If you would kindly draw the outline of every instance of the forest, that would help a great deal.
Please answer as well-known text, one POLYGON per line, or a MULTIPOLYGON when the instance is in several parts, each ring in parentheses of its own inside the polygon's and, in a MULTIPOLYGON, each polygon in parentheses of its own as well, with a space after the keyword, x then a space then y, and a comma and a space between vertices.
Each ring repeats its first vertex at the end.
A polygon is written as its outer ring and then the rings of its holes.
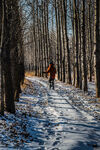
MULTIPOLYGON (((100 0, 0 0, 0 115, 3 116, 7 112, 12 114, 16 114, 17 103, 21 102, 20 101, 20 97, 22 93, 22 87, 25 83, 26 78, 35 84, 35 81, 30 79, 25 75, 32 72, 37 82, 42 84, 42 78, 44 83, 48 80, 47 75, 43 72, 48 68, 50 61, 53 61, 56 68, 56 79, 55 84, 60 82, 62 84, 66 85, 66 88, 72 86, 77 90, 79 90, 85 94, 89 93, 89 85, 93 83, 95 88, 95 94, 93 98, 94 99, 100 100, 100 0)), ((35 85, 33 87, 33 94, 34 92, 34 88, 35 85)), ((68 92, 67 90, 62 92, 68 92)), ((38 92, 38 88, 36 91, 38 92)), ((56 95, 55 93, 54 99, 56 95)))
POLYGON ((68 84, 73 84, 77 88, 87 91, 88 89, 88 82, 95 81, 96 87, 96 97, 100 97, 100 2, 97 0, 35 0, 1 0, 0 5, 0 84, 1 88, 0 94, 1 112, 3 115, 4 109, 4 105, 8 112, 14 113, 15 111, 14 101, 18 101, 20 90, 21 92, 20 86, 24 80, 24 73, 27 71, 33 71, 35 76, 44 76, 43 72, 48 66, 50 60, 52 59, 55 63, 57 70, 57 79, 68 84))

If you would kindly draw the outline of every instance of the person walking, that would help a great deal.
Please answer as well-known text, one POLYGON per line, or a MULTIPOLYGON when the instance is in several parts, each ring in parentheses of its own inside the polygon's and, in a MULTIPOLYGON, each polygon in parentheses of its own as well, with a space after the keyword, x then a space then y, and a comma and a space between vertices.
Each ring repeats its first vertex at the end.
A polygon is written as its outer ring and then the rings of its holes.
POLYGON ((53 61, 50 61, 48 69, 43 73, 48 73, 50 77, 49 80, 50 86, 50 90, 52 86, 53 90, 54 88, 54 83, 56 71, 56 69, 54 65, 53 61))

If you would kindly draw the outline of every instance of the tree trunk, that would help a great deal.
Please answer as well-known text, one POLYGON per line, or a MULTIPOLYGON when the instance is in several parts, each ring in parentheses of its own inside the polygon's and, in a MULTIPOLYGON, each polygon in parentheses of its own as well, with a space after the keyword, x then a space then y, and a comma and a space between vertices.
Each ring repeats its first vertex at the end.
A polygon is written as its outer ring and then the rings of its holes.
POLYGON ((75 40, 75 76, 76 80, 74 81, 76 81, 75 86, 78 87, 79 87, 79 64, 78 55, 79 51, 78 53, 79 49, 78 44, 78 16, 76 4, 76 0, 73 0, 73 4, 74 14, 74 31, 75 33, 74 34, 75 38, 74 36, 75 40))
POLYGON ((57 47, 56 51, 57 59, 57 69, 58 77, 58 81, 60 78, 60 72, 59 67, 60 69, 59 60, 59 38, 58 25, 58 13, 57 4, 56 0, 55 1, 55 13, 56 19, 56 23, 57 37, 57 47))
POLYGON ((72 83, 71 78, 71 69, 70 60, 70 56, 69 43, 68 35, 67 31, 67 1, 65 2, 64 0, 63 2, 64 14, 64 18, 65 22, 64 20, 65 33, 66 41, 67 55, 67 83, 70 84, 72 83))
POLYGON ((79 8, 79 0, 77 2, 77 9, 78 13, 77 11, 78 17, 77 15, 78 19, 78 31, 79 45, 79 88, 82 89, 82 49, 81 44, 82 46, 81 41, 81 34, 82 36, 81 31, 82 33, 81 26, 81 19, 80 18, 81 16, 79 8))
POLYGON ((88 42, 89 52, 89 80, 91 83, 92 79, 92 60, 93 60, 92 56, 93 58, 92 53, 93 53, 92 50, 92 43, 91 30, 91 0, 90 0, 88 6, 89 4, 89 6, 88 10, 89 8, 88 13, 88 22, 89 26, 88 24, 89 28, 89 33, 88 37, 89 37, 88 39, 89 41, 88 40, 89 44, 88 42))
POLYGON ((95 76, 96 90, 96 97, 100 97, 100 1, 99 0, 95 0, 94 6, 95 8, 94 12, 95 10, 95 21, 94 19, 95 23, 94 26, 95 24, 94 31, 94 47, 95 61, 95 76))
POLYGON ((2 0, 0 2, 0 23, 1 21, 0 26, 0 112, 3 116, 4 114, 4 90, 3 92, 4 88, 3 85, 4 85, 3 81, 4 83, 3 76, 3 71, 2 56, 2 46, 4 38, 4 1, 2 0))
POLYGON ((62 34, 63 48, 63 59, 62 57, 63 61, 62 59, 63 63, 63 82, 65 82, 65 75, 66 71, 65 62, 65 51, 66 49, 65 42, 66 44, 65 39, 65 33, 64 20, 64 13, 63 4, 63 0, 62 1, 61 7, 62 5, 61 10, 61 19, 62 25, 61 23, 62 27, 62 34))
POLYGON ((87 87, 88 89, 87 84, 87 69, 86 56, 86 38, 85 33, 86 35, 85 30, 85 0, 82 0, 82 43, 83 57, 83 90, 86 91, 87 91, 87 87))
POLYGON ((61 13, 60 5, 60 1, 58 4, 58 26, 59 38, 58 36, 59 40, 59 50, 60 58, 59 56, 60 69, 60 81, 62 81, 62 46, 61 33, 61 16, 60 11, 61 13))

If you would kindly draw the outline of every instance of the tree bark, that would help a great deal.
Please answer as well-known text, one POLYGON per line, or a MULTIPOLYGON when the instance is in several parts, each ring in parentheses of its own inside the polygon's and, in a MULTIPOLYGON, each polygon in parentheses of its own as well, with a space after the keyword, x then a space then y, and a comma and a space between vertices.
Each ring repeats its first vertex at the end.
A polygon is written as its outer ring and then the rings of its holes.
POLYGON ((79 61, 78 57, 79 53, 78 55, 79 52, 78 41, 79 43, 78 38, 78 15, 77 11, 76 0, 73 0, 73 4, 74 14, 74 31, 75 33, 74 34, 75 38, 74 36, 75 40, 75 78, 76 78, 75 82, 76 80, 75 85, 77 87, 79 87, 79 61))
POLYGON ((87 91, 88 87, 87 86, 87 69, 86 56, 86 39, 85 26, 85 0, 82 0, 82 43, 83 57, 83 90, 86 91, 87 91))
POLYGON ((95 11, 94 9, 95 13, 95 19, 94 22, 95 20, 94 26, 95 24, 94 31, 94 47, 95 61, 95 76, 96 90, 96 97, 100 97, 100 1, 96 0, 95 1, 94 5, 95 11))
POLYGON ((66 41, 67 55, 67 83, 70 84, 72 83, 71 76, 71 69, 70 60, 70 56, 69 43, 68 35, 67 31, 67 1, 65 2, 64 0, 63 2, 64 14, 64 18, 65 22, 64 20, 65 33, 66 41))
POLYGON ((3 81, 4 83, 3 76, 4 78, 3 71, 2 56, 2 46, 4 38, 4 1, 2 0, 0 2, 0 23, 1 21, 0 26, 0 112, 3 116, 4 114, 4 90, 3 92, 4 88, 3 86, 4 85, 3 81))

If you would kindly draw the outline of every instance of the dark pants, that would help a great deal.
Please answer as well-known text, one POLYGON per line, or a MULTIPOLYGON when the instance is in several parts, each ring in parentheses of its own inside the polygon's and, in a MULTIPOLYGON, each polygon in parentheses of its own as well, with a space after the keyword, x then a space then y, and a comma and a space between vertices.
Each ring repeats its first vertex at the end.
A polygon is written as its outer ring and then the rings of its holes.
POLYGON ((51 90, 51 86, 54 90, 54 79, 50 78, 49 81, 50 85, 49 83, 50 86, 49 86, 51 90))

